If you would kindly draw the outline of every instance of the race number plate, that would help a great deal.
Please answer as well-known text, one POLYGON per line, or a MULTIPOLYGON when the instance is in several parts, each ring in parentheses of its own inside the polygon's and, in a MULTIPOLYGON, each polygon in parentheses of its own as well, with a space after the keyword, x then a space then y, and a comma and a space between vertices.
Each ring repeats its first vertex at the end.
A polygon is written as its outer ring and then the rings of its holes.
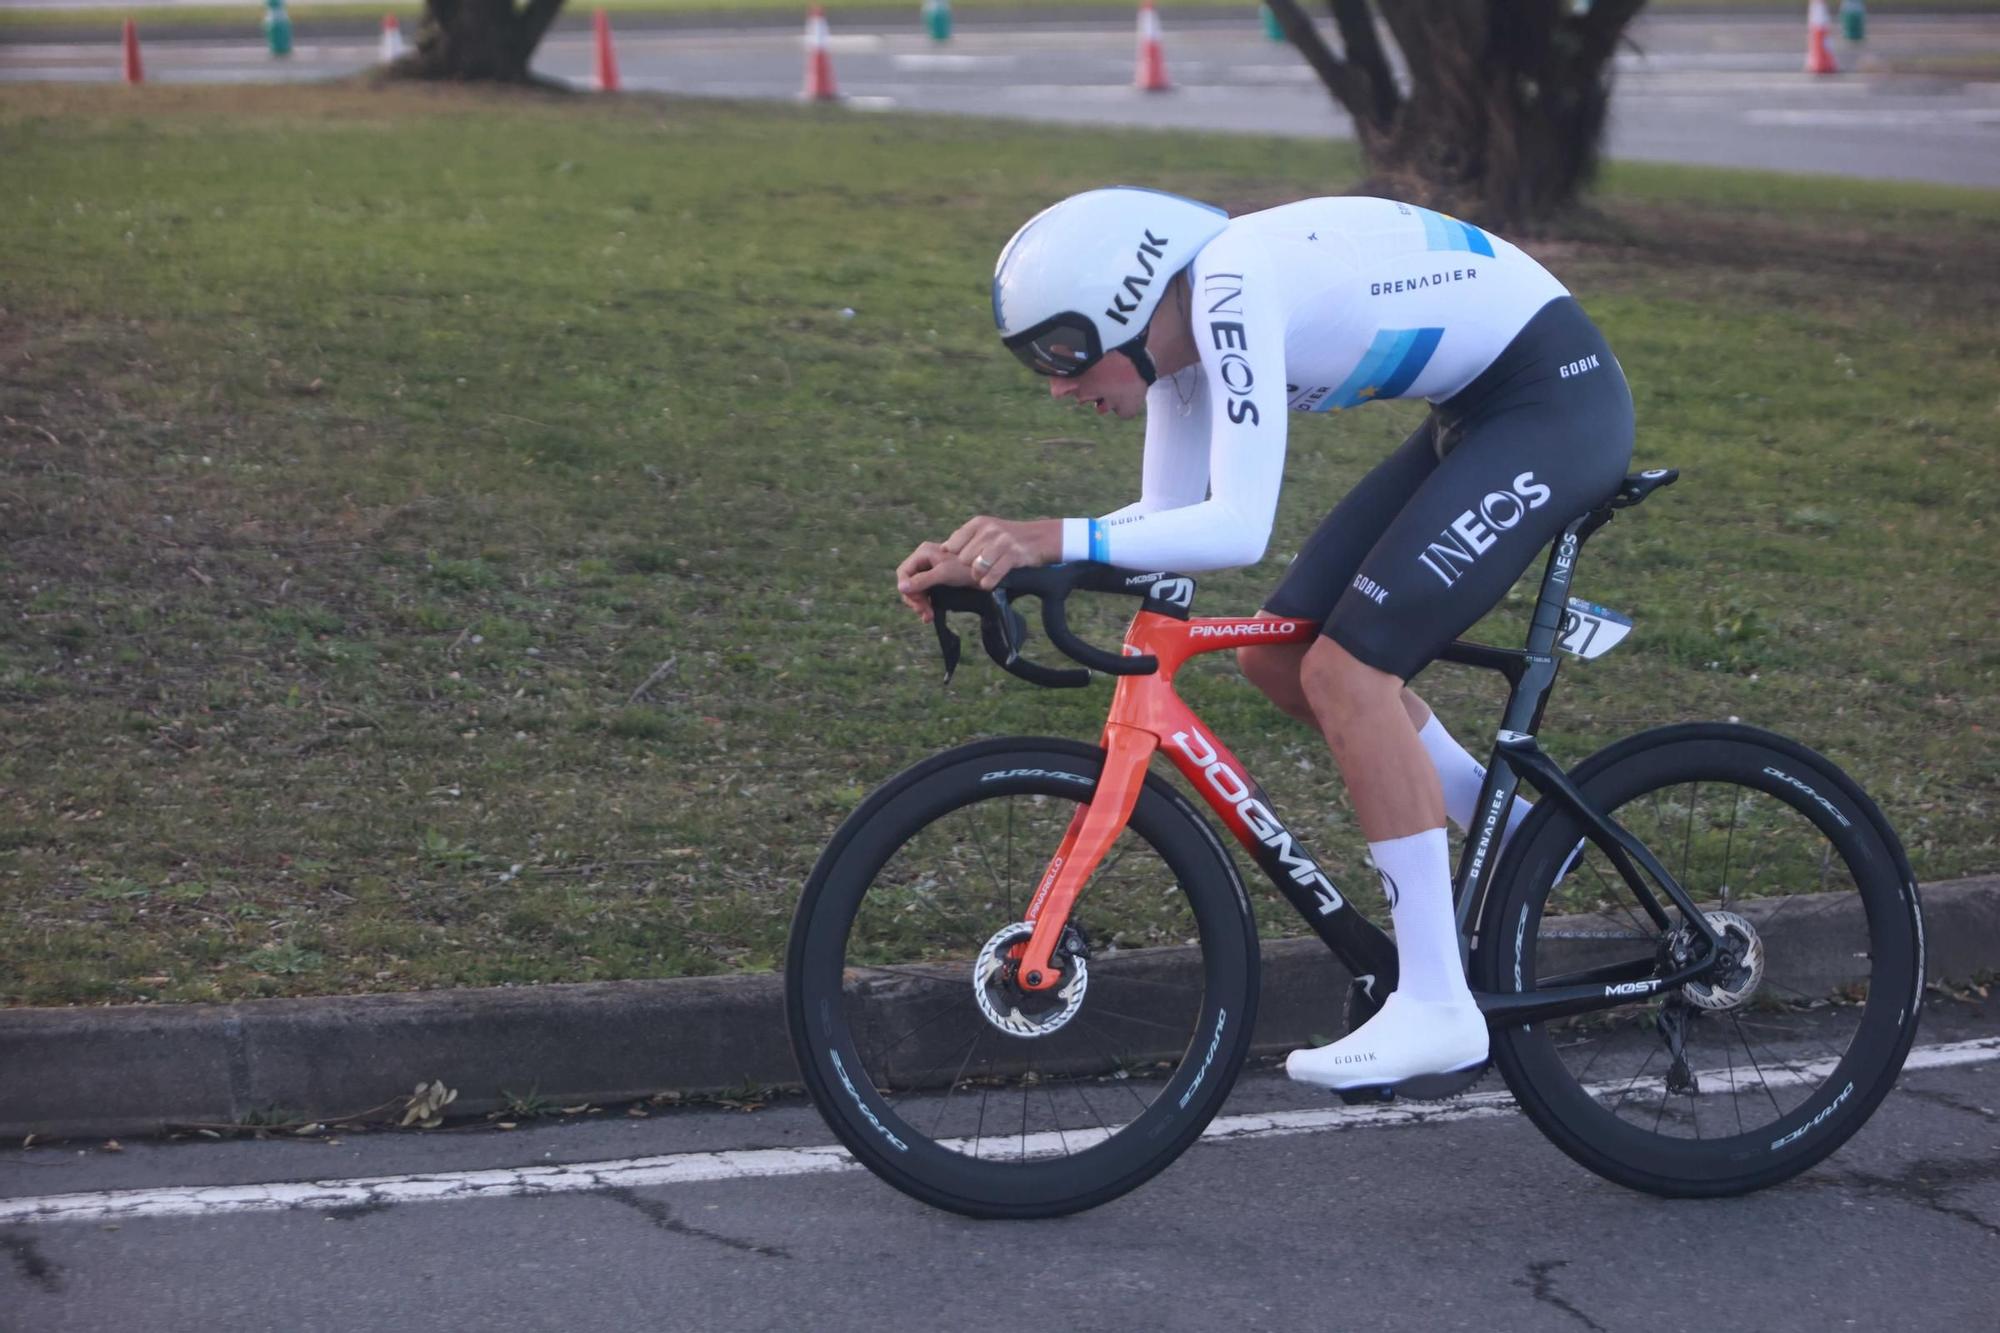
POLYGON ((1558 639, 1559 648, 1587 661, 1604 655, 1630 632, 1633 622, 1621 613, 1573 597, 1568 600, 1558 639))

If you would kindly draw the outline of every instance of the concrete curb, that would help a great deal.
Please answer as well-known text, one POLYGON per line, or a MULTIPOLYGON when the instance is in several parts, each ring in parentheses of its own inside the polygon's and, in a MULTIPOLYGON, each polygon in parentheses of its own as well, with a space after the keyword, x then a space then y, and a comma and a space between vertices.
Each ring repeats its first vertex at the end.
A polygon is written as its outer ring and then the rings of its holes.
MULTIPOLYGON (((758 975, 257 1001, 218 1005, 0 1010, 0 1138, 147 1134, 190 1123, 236 1124, 273 1108, 315 1120, 352 1115, 409 1093, 420 1080, 439 1079, 461 1092, 453 1111, 478 1114, 503 1107, 510 1092, 563 1103, 630 1100, 666 1090, 694 1093, 799 1082, 786 1035, 780 976, 758 975)), ((1314 939, 1266 942, 1256 1047, 1273 1052, 1343 1031, 1348 975, 1314 939)), ((1923 889, 1931 980, 1962 980, 2000 970, 2000 876, 1984 876, 1923 889)), ((1172 962, 1160 951, 1153 962, 1134 956, 1119 963, 1137 973, 1172 962)), ((1808 968, 1786 979, 1795 989, 1816 985, 1808 968)), ((1814 924, 1838 929, 1840 912, 1825 909, 1814 924)))

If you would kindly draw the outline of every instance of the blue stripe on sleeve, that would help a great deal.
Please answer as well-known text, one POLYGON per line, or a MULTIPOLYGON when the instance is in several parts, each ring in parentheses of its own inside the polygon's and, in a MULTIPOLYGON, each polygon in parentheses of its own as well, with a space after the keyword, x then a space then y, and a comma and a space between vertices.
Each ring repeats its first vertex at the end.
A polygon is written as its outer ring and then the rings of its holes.
POLYGON ((1094 562, 1109 563, 1108 546, 1108 533, 1104 524, 1092 518, 1089 522, 1089 559, 1094 562))
POLYGON ((1443 328, 1425 328, 1411 331, 1412 336, 1403 349, 1400 360, 1382 383, 1375 397, 1392 398, 1401 396, 1417 378, 1435 351, 1442 337, 1443 328))

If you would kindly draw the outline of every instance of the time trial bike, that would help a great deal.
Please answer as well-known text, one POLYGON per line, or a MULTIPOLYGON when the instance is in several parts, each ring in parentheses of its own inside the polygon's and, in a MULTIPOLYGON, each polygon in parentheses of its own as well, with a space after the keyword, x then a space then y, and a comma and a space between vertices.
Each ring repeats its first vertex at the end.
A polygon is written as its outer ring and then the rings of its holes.
MULTIPOLYGON (((948 613, 977 613, 986 651, 1009 672, 1044 687, 1084 686, 1093 668, 1118 682, 1098 745, 1057 738, 988 739, 930 757, 881 785, 841 826, 815 865, 795 912, 786 961, 786 1010, 798 1067, 820 1113, 851 1154, 893 1186, 941 1208, 981 1217, 1044 1217, 1092 1207, 1142 1184, 1193 1143, 1220 1108, 1255 1040, 1261 954, 1249 899, 1231 857, 1195 804, 1148 765, 1163 754, 1352 975, 1347 1022, 1365 1022, 1396 983, 1396 950, 1310 855, 1230 748, 1174 692, 1175 673, 1192 655, 1250 644, 1310 643, 1318 627, 1292 619, 1192 617, 1193 579, 1078 563, 1014 571, 996 590, 934 589, 931 600, 948 677, 960 654, 948 613), (1119 653, 1093 647, 1070 630, 1065 599, 1079 590, 1140 599, 1119 653), (1046 639, 1085 669, 1055 669, 1024 657, 1023 597, 1038 599, 1046 639)), ((1454 642, 1441 659, 1502 672, 1510 690, 1453 888, 1471 986, 1491 1026, 1491 1061, 1532 1123, 1575 1161, 1620 1184, 1666 1196, 1730 1195, 1779 1183, 1827 1156, 1861 1126, 1892 1086, 1914 1037, 1923 993, 1924 948, 1918 892, 1900 842, 1874 802, 1837 766, 1796 742, 1746 724, 1671 725, 1625 738, 1564 772, 1536 743, 1563 651, 1595 657, 1631 622, 1569 595, 1581 547, 1596 529, 1678 476, 1664 469, 1629 476, 1610 502, 1572 522, 1552 545, 1523 650, 1454 642), (1503 819, 1524 779, 1541 797, 1510 838, 1503 819)), ((1477 1069, 1431 1081, 1426 1095, 1447 1095, 1479 1079, 1477 1069)))

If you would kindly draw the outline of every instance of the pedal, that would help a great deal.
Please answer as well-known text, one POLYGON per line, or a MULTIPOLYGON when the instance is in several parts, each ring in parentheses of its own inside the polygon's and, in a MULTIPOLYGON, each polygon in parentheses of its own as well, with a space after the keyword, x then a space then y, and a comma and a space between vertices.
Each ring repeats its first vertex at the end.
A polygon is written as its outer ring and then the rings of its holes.
POLYGON ((1415 1077, 1392 1084, 1337 1090, 1337 1094, 1344 1103, 1351 1105, 1378 1105, 1390 1103, 1399 1099, 1419 1101, 1445 1100, 1465 1092, 1482 1078, 1491 1061, 1487 1061, 1464 1070, 1415 1077))

